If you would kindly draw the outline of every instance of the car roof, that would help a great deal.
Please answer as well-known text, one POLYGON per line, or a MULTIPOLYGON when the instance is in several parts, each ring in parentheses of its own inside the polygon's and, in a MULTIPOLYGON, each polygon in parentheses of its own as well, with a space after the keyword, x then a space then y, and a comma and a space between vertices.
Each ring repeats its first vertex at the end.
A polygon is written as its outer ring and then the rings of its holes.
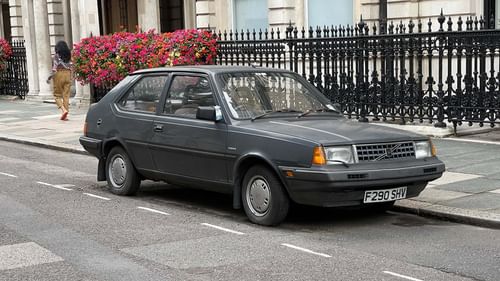
POLYGON ((272 68, 256 66, 237 66, 215 65, 191 65, 187 66, 182 66, 162 67, 146 69, 138 70, 132 73, 131 75, 146 74, 151 73, 174 72, 197 72, 209 74, 225 73, 232 72, 253 72, 257 71, 270 72, 289 72, 291 71, 280 69, 272 68))

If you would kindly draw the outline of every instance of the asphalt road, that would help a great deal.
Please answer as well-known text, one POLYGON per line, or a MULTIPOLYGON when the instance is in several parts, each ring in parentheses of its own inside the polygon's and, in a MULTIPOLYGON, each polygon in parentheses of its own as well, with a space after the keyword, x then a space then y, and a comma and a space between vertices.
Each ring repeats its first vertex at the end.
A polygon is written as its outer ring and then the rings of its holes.
POLYGON ((295 207, 285 223, 278 227, 271 228, 258 226, 248 222, 243 211, 231 209, 231 197, 208 192, 177 188, 163 183, 145 182, 139 194, 133 197, 119 197, 108 192, 104 183, 96 183, 97 160, 90 157, 0 141, 0 280, 120 280, 367 280, 500 280, 500 231, 424 218, 398 213, 371 214, 362 211, 299 207, 295 207))

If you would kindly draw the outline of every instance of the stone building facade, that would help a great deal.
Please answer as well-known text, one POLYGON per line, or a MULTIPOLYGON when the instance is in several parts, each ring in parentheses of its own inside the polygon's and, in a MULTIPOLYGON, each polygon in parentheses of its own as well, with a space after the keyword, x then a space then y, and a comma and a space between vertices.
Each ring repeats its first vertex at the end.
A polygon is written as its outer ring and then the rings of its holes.
MULTIPOLYGON (((377 25, 392 21, 397 22, 412 19, 425 19, 437 17, 442 8, 447 16, 460 17, 487 15, 487 20, 495 27, 500 25, 498 18, 500 7, 500 0, 0 0, 1 7, 0 20, 0 37, 25 40, 28 72, 30 90, 26 99, 37 100, 51 99, 52 89, 45 81, 49 74, 51 66, 51 54, 57 41, 64 40, 70 44, 78 42, 85 37, 102 34, 107 34, 122 30, 136 31, 136 29, 147 30, 153 28, 162 32, 185 28, 210 28, 216 30, 231 30, 272 28, 284 30, 290 23, 296 26, 314 26, 348 24, 355 24, 362 14, 364 20, 377 25)), ((88 86, 83 87, 77 84, 75 102, 85 104, 89 103, 90 91, 88 86)))

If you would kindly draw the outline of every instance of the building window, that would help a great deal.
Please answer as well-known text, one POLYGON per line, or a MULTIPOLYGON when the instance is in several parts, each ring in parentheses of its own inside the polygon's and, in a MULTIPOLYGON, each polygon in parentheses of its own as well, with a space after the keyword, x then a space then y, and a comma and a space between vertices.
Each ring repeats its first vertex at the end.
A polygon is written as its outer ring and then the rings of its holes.
POLYGON ((159 4, 160 12, 161 32, 171 32, 180 29, 184 28, 184 0, 160 0, 159 4))
POLYGON ((9 40, 11 40, 11 30, 10 17, 9 4, 1 4, 1 9, 2 17, 1 17, 3 21, 4 22, 0 23, 0 26, 3 26, 3 35, 4 39, 9 40))
POLYGON ((332 1, 330 0, 306 0, 307 14, 307 25, 315 27, 317 26, 346 25, 346 24, 353 25, 353 0, 335 0, 335 8, 331 9, 332 1))
POLYGON ((258 31, 260 29, 264 30, 264 29, 268 28, 268 13, 267 0, 234 0, 233 4, 234 6, 234 26, 236 30, 247 29, 251 30, 254 29, 258 31))

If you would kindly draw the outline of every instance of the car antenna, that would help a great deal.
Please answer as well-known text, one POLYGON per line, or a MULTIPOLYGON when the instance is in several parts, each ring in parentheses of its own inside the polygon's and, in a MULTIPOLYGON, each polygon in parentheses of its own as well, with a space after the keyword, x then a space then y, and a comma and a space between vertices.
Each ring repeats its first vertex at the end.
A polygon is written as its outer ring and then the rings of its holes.
MULTIPOLYGON (((257 68, 259 66, 256 62, 252 62, 250 59, 250 56, 244 51, 240 45, 239 46, 236 40, 237 40, 238 34, 236 30, 235 36, 236 34, 236 38, 232 38, 234 39, 232 40, 238 51, 243 57, 243 62, 246 63, 253 68, 257 68)), ((244 31, 242 28, 241 33, 242 39, 244 39, 244 31)), ((247 37, 249 37, 249 34, 250 32, 247 28, 247 37)), ((253 33, 255 34, 255 29, 253 29, 253 33)))

